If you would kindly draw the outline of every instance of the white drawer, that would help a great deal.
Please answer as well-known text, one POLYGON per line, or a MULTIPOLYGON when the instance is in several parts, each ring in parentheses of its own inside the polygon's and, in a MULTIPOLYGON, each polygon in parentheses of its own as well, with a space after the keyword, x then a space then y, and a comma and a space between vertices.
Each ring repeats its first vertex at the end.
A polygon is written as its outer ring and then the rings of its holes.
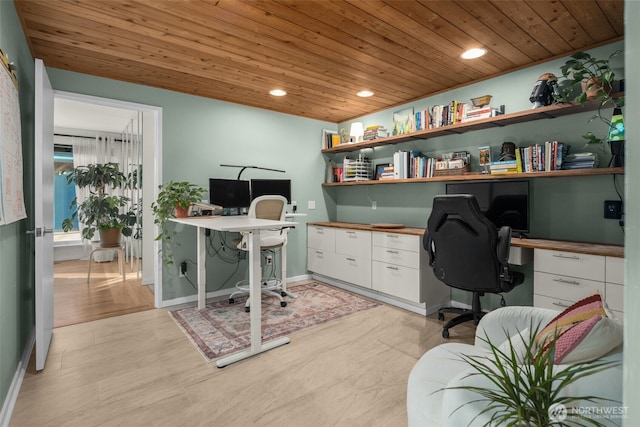
POLYGON ((334 266, 333 271, 330 276, 343 281, 367 288, 371 288, 371 260, 347 255, 342 255, 336 254, 334 258, 334 266))
POLYGON ((375 261, 372 264, 372 289, 417 303, 421 302, 420 285, 420 270, 391 264, 375 261))
MULTIPOLYGON (((575 301, 571 301, 558 298, 554 298, 542 295, 534 294, 534 306, 536 307, 556 310, 558 311, 562 311, 571 306, 575 301)), ((540 328, 542 328, 546 325, 540 325, 540 328)))
POLYGON ((624 258, 612 257, 606 257, 605 275, 607 283, 614 283, 622 285, 624 284, 624 258))
POLYGON ((534 270, 549 273, 560 274, 566 276, 578 277, 598 281, 604 282, 605 264, 605 257, 601 256, 575 253, 549 250, 535 249, 534 254, 534 270))
POLYGON ((335 252, 335 229, 326 227, 314 226, 307 226, 308 237, 308 241, 307 243, 308 247, 313 248, 335 252))
POLYGON ((331 251, 321 250, 323 249, 308 248, 307 262, 309 271, 329 276, 333 276, 335 268, 334 262, 334 258, 335 254, 331 251))
POLYGON ((372 249, 372 259, 375 261, 379 261, 411 268, 420 268, 420 253, 399 249, 389 248, 374 246, 372 249))
POLYGON ((336 241, 335 251, 336 253, 361 258, 371 259, 371 232, 367 231, 343 229, 335 229, 335 243, 336 241))
POLYGON ((605 295, 605 283, 601 282, 580 278, 534 271, 534 293, 547 296, 553 298, 558 298, 569 301, 575 302, 597 291, 603 296, 605 295))
POLYGON ((421 237, 419 236, 402 234, 387 232, 373 232, 372 235, 373 245, 387 248, 391 248, 416 252, 420 252, 421 248, 421 237))
POLYGON ((620 312, 624 312, 624 286, 618 284, 606 283, 606 302, 608 307, 612 310, 620 312))

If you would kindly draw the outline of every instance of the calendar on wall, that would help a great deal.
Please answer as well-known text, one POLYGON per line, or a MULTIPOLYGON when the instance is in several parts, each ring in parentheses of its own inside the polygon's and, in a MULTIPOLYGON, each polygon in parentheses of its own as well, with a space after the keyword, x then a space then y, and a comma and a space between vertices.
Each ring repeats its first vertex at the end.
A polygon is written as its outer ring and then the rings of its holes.
POLYGON ((14 69, 5 55, 0 49, 0 61, 2 65, 0 72, 0 197, 0 225, 12 223, 27 217, 24 203, 23 180, 23 167, 20 111, 18 85, 14 69))

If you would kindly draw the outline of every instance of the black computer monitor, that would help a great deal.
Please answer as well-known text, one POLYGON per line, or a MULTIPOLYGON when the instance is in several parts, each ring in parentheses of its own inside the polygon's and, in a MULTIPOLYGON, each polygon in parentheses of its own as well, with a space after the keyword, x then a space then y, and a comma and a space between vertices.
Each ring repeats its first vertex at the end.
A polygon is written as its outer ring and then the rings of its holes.
POLYGON ((281 195, 287 199, 287 203, 291 204, 291 180, 287 179, 251 179, 251 196, 252 200, 263 195, 281 195))
POLYGON ((519 181, 508 181, 459 182, 446 184, 446 194, 469 194, 474 195, 480 208, 488 219, 494 223, 497 228, 506 225, 511 227, 512 231, 519 233, 529 233, 529 182, 525 180, 519 181))
POLYGON ((249 207, 251 202, 250 189, 250 185, 249 181, 241 180, 209 178, 209 199, 210 203, 225 208, 245 208, 249 207))

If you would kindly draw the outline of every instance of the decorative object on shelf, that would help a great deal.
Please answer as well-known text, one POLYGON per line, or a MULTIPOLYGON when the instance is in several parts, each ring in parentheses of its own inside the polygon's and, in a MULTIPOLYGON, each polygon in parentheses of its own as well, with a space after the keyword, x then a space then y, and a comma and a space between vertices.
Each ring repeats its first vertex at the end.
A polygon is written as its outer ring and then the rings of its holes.
POLYGON ((479 97, 471 98, 472 105, 477 108, 483 107, 490 104, 492 97, 492 95, 484 95, 479 97))
POLYGON ((352 139, 352 142, 362 142, 364 133, 364 127, 362 122, 355 122, 351 124, 350 131, 350 135, 352 139))
POLYGON ((79 204, 77 196, 70 205, 74 209, 70 218, 66 218, 62 224, 63 231, 67 232, 73 229, 73 221, 77 218, 82 224, 81 237, 86 240, 92 240, 97 230, 101 235, 101 246, 106 247, 120 246, 120 235, 131 236, 137 219, 134 206, 129 206, 130 198, 115 194, 109 194, 109 189, 114 190, 124 188, 128 183, 126 175, 120 171, 118 163, 109 163, 104 164, 90 164, 86 166, 77 166, 67 177, 67 183, 76 185, 80 189, 86 188, 90 191, 88 197, 79 204))
POLYGON ((612 156, 609 167, 624 167, 625 129, 622 111, 620 107, 615 107, 611 120, 608 137, 608 141, 611 149, 612 156))
POLYGON ((483 147, 479 147, 479 163, 482 168, 482 173, 484 174, 488 174, 489 172, 489 167, 491 162, 490 147, 488 146, 481 146, 483 147))
POLYGON ((333 163, 331 159, 327 159, 326 173, 325 182, 329 183, 334 182, 334 174, 333 169, 334 171, 333 163))
POLYGON ((339 132, 339 133, 341 144, 346 144, 350 142, 350 137, 345 128, 341 128, 339 132))
POLYGON ((550 105, 556 101, 560 94, 559 90, 557 77, 551 73, 545 73, 539 77, 533 88, 529 99, 533 104, 533 108, 538 108, 544 106, 550 105))
POLYGON ((401 135, 409 133, 413 131, 412 123, 414 119, 414 108, 407 108, 393 113, 393 122, 392 135, 401 135))
MULTIPOLYGON (((598 119, 607 124, 607 130, 611 125, 609 118, 601 112, 603 108, 620 107, 624 106, 624 97, 616 97, 612 96, 615 74, 610 65, 612 59, 621 53, 621 50, 616 50, 605 59, 597 59, 588 53, 584 52, 576 52, 561 68, 563 76, 568 84, 557 98, 561 102, 574 101, 583 105, 590 101, 598 101, 598 108, 596 114, 589 118, 588 122, 598 119), (580 91, 577 96, 573 96, 576 87, 580 87, 580 91)), ((588 132, 582 137, 587 140, 587 144, 603 144, 605 140, 596 136, 593 132, 588 132)))
POLYGON ((202 196, 206 191, 205 189, 189 182, 179 182, 171 181, 163 185, 159 186, 160 191, 157 200, 151 204, 152 211, 155 217, 154 224, 158 225, 159 233, 156 239, 163 242, 160 252, 162 256, 163 263, 168 266, 174 265, 173 252, 171 247, 177 234, 174 230, 169 230, 168 223, 171 218, 183 216, 188 216, 188 212, 192 204, 202 201, 202 196))
POLYGON ((516 158, 515 151, 516 153, 516 147, 514 143, 512 142, 504 142, 501 147, 501 152, 498 161, 502 161, 515 160, 516 158))

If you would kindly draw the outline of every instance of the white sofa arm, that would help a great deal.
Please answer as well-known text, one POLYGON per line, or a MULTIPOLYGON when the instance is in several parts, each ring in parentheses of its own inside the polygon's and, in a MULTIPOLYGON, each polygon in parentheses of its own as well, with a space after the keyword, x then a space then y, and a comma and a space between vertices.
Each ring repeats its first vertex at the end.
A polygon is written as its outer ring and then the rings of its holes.
POLYGON ((510 337, 522 331, 531 327, 541 329, 556 316, 560 313, 554 310, 525 306, 510 306, 494 310, 486 314, 481 320, 476 330, 475 341, 475 345, 485 348, 489 347, 485 340, 489 340, 493 345, 498 346, 503 343, 510 337))

